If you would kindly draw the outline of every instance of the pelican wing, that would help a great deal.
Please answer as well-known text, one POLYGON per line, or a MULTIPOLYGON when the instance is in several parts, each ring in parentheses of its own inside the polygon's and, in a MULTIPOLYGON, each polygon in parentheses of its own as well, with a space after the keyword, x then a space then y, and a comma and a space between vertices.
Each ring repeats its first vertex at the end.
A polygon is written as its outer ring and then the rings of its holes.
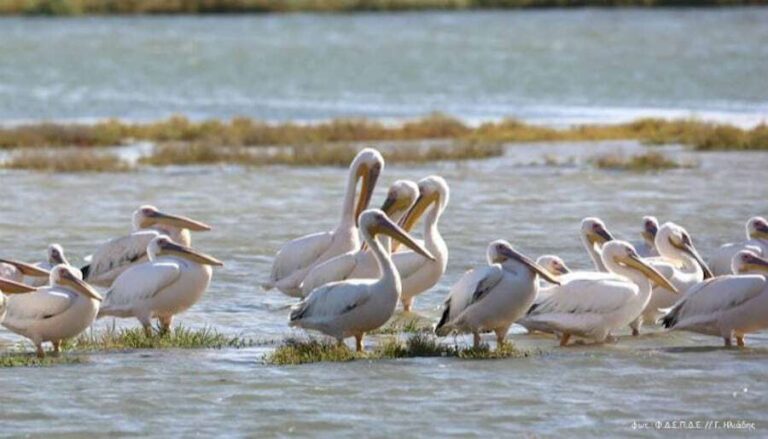
POLYGON ((13 328, 23 328, 33 321, 37 321, 54 317, 66 311, 74 302, 75 296, 72 294, 57 288, 50 287, 48 288, 42 288, 32 293, 13 295, 8 298, 8 304, 7 313, 3 324, 13 328))
POLYGON ((318 259, 330 246, 333 240, 333 232, 321 232, 319 233, 311 234, 288 242, 281 247, 276 256, 272 268, 270 279, 272 284, 290 275, 294 272, 308 267, 318 259))
POLYGON ((683 299, 678 302, 662 320, 665 327, 680 329, 706 326, 716 321, 720 313, 742 305, 761 294, 768 284, 765 277, 758 275, 729 275, 712 278, 697 284, 690 289, 683 299))
POLYGON ((107 315, 124 312, 133 308, 136 304, 153 297, 178 279, 181 273, 180 263, 172 261, 156 261, 143 263, 129 268, 120 275, 106 294, 100 310, 100 315, 107 315))
POLYGON ((341 281, 347 279, 354 270, 358 262, 358 251, 350 251, 332 258, 313 267, 306 276, 302 282, 301 289, 305 296, 315 289, 323 285, 333 282, 341 281))
POLYGON ((307 319, 332 319, 348 312, 364 304, 370 297, 369 290, 360 286, 376 282, 372 280, 354 280, 330 283, 312 291, 308 297, 292 307, 289 321, 294 322, 307 319))
POLYGON ((129 266, 146 258, 147 245, 161 233, 155 230, 140 230, 125 236, 110 240, 101 245, 93 255, 85 277, 88 282, 98 285, 108 285, 129 266))
POLYGON ((601 314, 606 314, 620 309, 630 298, 638 293, 638 286, 625 278, 607 273, 595 273, 596 277, 589 273, 589 275, 580 277, 566 275, 561 278, 564 284, 546 289, 551 293, 548 298, 533 306, 528 312, 528 316, 538 316, 546 314, 586 314, 590 313, 601 314))
POLYGON ((439 335, 443 335, 441 328, 452 321, 457 317, 467 308, 472 304, 482 299, 494 287, 499 283, 503 276, 503 268, 498 264, 494 264, 473 269, 466 272, 452 287, 444 304, 444 310, 441 319, 436 328, 439 335))

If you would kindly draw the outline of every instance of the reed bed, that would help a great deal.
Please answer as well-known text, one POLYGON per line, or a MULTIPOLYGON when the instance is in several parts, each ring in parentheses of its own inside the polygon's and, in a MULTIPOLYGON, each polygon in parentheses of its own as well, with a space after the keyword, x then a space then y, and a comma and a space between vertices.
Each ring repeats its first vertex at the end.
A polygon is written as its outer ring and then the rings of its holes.
POLYGON ((177 325, 165 334, 159 334, 158 327, 150 338, 145 335, 143 328, 119 328, 111 327, 101 331, 83 333, 76 338, 65 343, 63 349, 79 352, 149 349, 206 349, 243 348, 252 346, 253 342, 248 339, 223 334, 212 328, 206 327, 193 329, 177 325))
POLYGON ((451 357, 463 359, 488 359, 521 358, 532 356, 531 352, 519 350, 509 343, 497 349, 491 349, 486 344, 479 348, 465 347, 441 343, 433 334, 418 332, 411 335, 404 341, 396 336, 383 337, 372 351, 360 353, 354 352, 345 345, 340 345, 334 341, 326 339, 308 339, 290 338, 286 340, 272 352, 265 357, 265 363, 273 365, 295 365, 320 362, 344 362, 358 360, 380 360, 423 357, 451 357))
POLYGON ((42 149, 40 150, 23 150, 13 153, 8 160, 0 164, 0 167, 8 169, 30 170, 46 172, 67 173, 92 172, 127 172, 132 170, 131 166, 115 154, 82 150, 62 150, 42 149))
POLYGON ((273 124, 247 118, 236 118, 226 121, 216 120, 192 121, 182 115, 151 123, 129 123, 113 120, 88 125, 43 123, 0 128, 0 148, 45 148, 75 146, 84 147, 115 146, 139 140, 150 141, 158 144, 171 143, 199 144, 208 147, 249 147, 262 146, 317 147, 331 144, 379 141, 421 141, 427 139, 448 139, 467 142, 471 145, 518 142, 636 140, 650 144, 684 144, 700 150, 749 150, 768 149, 768 125, 763 124, 751 129, 690 119, 674 120, 647 118, 620 124, 588 124, 557 128, 530 124, 514 119, 506 119, 471 127, 452 117, 437 113, 422 118, 393 125, 365 119, 337 119, 321 123, 302 125, 288 122, 273 124))
POLYGON ((0 14, 72 15, 89 14, 192 14, 219 13, 255 13, 308 11, 313 12, 393 11, 435 9, 440 10, 448 10, 474 8, 541 8, 564 7, 623 7, 632 6, 647 7, 670 6, 728 6, 765 4, 765 0, 505 0, 132 0, 128 1, 114 0, 3 0, 0 4, 0 14))
POLYGON ((686 168, 692 168, 697 165, 692 162, 683 162, 674 160, 659 152, 653 151, 635 155, 627 156, 617 153, 603 154, 592 159, 593 166, 602 169, 642 172, 657 171, 686 168))

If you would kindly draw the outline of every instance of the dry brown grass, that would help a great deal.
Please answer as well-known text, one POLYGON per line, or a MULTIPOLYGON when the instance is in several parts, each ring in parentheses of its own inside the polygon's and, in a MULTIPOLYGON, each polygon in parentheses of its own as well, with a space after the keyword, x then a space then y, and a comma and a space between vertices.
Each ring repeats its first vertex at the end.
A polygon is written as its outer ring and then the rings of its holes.
POLYGON ((614 153, 600 155, 592 159, 592 163, 598 168, 603 169, 633 171, 642 172, 684 168, 691 168, 696 164, 676 161, 659 152, 652 151, 634 155, 628 157, 622 154, 614 153))
POLYGON ((114 154, 87 150, 60 150, 42 149, 40 150, 24 150, 16 152, 4 163, 0 164, 2 168, 10 169, 31 170, 49 172, 71 173, 86 172, 126 172, 132 170, 131 166, 114 154))

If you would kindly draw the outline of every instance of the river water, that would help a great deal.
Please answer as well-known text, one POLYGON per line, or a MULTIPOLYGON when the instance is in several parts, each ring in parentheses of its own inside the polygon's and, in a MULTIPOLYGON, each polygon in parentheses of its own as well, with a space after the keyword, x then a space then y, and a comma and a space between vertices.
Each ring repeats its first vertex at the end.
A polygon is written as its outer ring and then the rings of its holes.
MULTIPOLYGON (((0 19, 0 120, 119 117, 142 119, 177 112, 203 117, 242 114, 274 119, 314 119, 345 115, 403 117, 443 108, 468 119, 513 115, 565 124, 573 118, 617 118, 651 109, 722 114, 734 120, 753 120, 765 107, 768 90, 765 86, 768 10, 723 10, 601 11, 260 17, 39 20, 0 19)), ((72 438, 112 435, 161 437, 318 435, 330 437, 456 436, 665 436, 671 433, 733 435, 735 430, 679 431, 633 429, 633 422, 731 420, 757 423, 752 435, 766 435, 768 337, 765 333, 749 336, 747 349, 721 349, 721 339, 682 333, 623 337, 615 344, 558 348, 554 339, 524 335, 515 329, 512 340, 521 347, 542 352, 529 358, 489 361, 417 359, 278 367, 262 363, 270 344, 244 349, 103 353, 84 356, 84 364, 0 370, 0 436, 66 434, 72 438)), ((346 172, 339 168, 170 167, 127 174, 59 175, 0 170, 0 252, 20 259, 38 260, 49 242, 61 242, 77 262, 103 240, 129 230, 131 211, 147 202, 213 224, 214 231, 195 235, 193 245, 225 261, 204 298, 177 321, 189 327, 212 326, 223 332, 268 342, 303 333, 287 328, 287 298, 260 290, 277 247, 290 238, 334 227, 346 172)), ((619 238, 638 239, 642 215, 650 214, 685 225, 705 255, 721 244, 742 238, 745 219, 768 211, 764 179, 768 153, 692 153, 671 146, 668 155, 699 164, 693 168, 647 174, 599 171, 584 164, 592 155, 619 150, 631 153, 643 147, 633 142, 519 145, 508 147, 505 156, 494 160, 386 166, 373 203, 381 203, 388 182, 440 173, 451 185, 451 202, 439 226, 451 250, 447 273, 437 287, 416 299, 415 311, 435 320, 447 290, 467 268, 483 263, 486 243, 504 237, 529 256, 557 252, 574 268, 588 268, 588 259, 578 240, 579 219, 599 215, 619 238)), ((21 341, 2 329, 0 347, 21 341)))

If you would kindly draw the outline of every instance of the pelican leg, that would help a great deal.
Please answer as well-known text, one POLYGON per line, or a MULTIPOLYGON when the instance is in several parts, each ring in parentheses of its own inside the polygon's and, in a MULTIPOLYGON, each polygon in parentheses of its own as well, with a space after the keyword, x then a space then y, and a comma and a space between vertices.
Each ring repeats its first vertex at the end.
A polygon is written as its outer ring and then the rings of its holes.
POLYGON ((55 340, 57 341, 52 341, 53 348, 53 352, 58 355, 61 351, 61 340, 55 340))
POLYGON ((746 346, 745 345, 744 340, 744 336, 742 335, 738 335, 734 338, 736 338, 737 346, 742 347, 746 346))
POLYGON ((724 343, 725 347, 731 347, 732 345, 732 341, 730 336, 728 337, 724 337, 724 343))
POLYGON ((642 325, 643 321, 643 318, 644 317, 640 316, 629 324, 630 327, 632 331, 632 336, 636 337, 640 335, 640 329, 642 325))
POLYGON ((480 332, 473 332, 473 348, 477 349, 478 348, 480 347, 481 343, 481 337, 479 333, 480 332))
POLYGON ((563 333, 560 340, 560 346, 562 347, 567 345, 571 336, 571 334, 569 333, 563 333))
POLYGON ((39 359, 45 358, 45 352, 42 346, 42 343, 37 343, 36 346, 36 352, 37 358, 41 358, 39 359))
POLYGON ((504 347, 506 343, 505 339, 507 334, 508 328, 499 328, 495 330, 495 332, 497 340, 497 349, 503 348, 504 347))
POLYGON ((148 339, 152 337, 152 330, 151 315, 148 313, 142 313, 136 316, 142 325, 144 329, 145 335, 148 339))
POLYGON ((356 345, 356 352, 363 352, 363 343, 364 333, 360 333, 355 335, 356 345))
POLYGON ((413 298, 403 298, 402 301, 403 309, 405 313, 407 313, 411 312, 413 298))
POLYGON ((171 316, 161 316, 158 318, 160 322, 161 327, 160 334, 163 335, 169 334, 173 319, 173 315, 169 315, 171 316))

